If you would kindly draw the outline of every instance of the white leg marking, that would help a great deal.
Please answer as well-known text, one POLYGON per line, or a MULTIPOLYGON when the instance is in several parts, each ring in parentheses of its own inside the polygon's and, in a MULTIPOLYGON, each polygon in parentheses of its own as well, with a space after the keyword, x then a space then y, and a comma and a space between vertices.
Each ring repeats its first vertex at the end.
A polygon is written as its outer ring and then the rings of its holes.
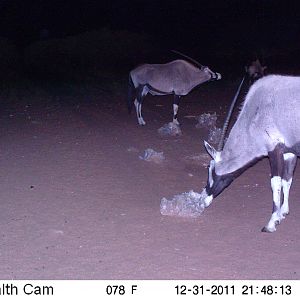
POLYGON ((284 155, 284 159, 285 161, 293 159, 295 156, 294 154, 290 153, 285 153, 284 155))
POLYGON ((177 125, 180 125, 177 119, 178 107, 178 105, 177 104, 173 104, 173 123, 177 125))
POLYGON ((141 125, 145 125, 146 123, 143 118, 142 115, 142 105, 143 104, 139 103, 139 124, 141 125))
POLYGON ((273 193, 273 201, 274 207, 272 215, 266 227, 265 226, 265 231, 272 232, 276 231, 276 226, 281 220, 282 219, 280 211, 281 199, 282 180, 280 176, 275 176, 271 178, 271 185, 273 193))
POLYGON ((135 107, 138 121, 139 123, 139 116, 138 103, 137 99, 135 99, 134 102, 135 107))

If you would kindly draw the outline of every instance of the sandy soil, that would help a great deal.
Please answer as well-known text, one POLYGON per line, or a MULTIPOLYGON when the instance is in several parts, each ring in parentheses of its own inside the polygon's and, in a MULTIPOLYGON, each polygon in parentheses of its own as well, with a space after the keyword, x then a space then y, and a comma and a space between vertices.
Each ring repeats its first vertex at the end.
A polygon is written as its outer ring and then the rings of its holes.
POLYGON ((209 161, 203 146, 203 139, 207 137, 207 131, 195 128, 196 120, 188 116, 197 116, 205 112, 218 112, 221 122, 234 90, 221 83, 209 83, 183 99, 179 113, 183 135, 177 138, 171 137, 161 138, 156 130, 171 120, 171 97, 147 97, 143 109, 146 127, 138 127, 134 113, 128 116, 125 101, 125 90, 113 95, 99 91, 90 96, 47 96, 42 93, 17 95, 18 101, 2 105, 0 120, 1 148, 0 173, 0 219, 1 233, 0 256, 0 279, 300 279, 300 207, 298 199, 300 192, 300 178, 298 169, 291 192, 290 214, 273 234, 260 233, 261 229, 267 222, 271 214, 272 205, 268 161, 264 159, 243 174, 211 204, 198 219, 161 216, 160 211, 160 199, 191 190, 200 192, 206 183, 207 173, 205 166, 209 161), (138 158, 147 147, 164 152, 166 159, 161 165, 143 161, 138 158), (192 156, 199 156, 200 160, 188 159, 192 156))

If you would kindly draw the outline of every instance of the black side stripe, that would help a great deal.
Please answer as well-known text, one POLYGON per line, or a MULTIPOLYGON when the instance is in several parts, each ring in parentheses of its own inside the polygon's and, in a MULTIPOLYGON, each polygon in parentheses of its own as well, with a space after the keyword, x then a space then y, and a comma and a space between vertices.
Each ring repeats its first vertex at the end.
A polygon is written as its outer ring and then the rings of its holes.
POLYGON ((166 95, 167 95, 172 93, 162 91, 153 87, 149 84, 147 84, 145 85, 149 88, 148 89, 158 93, 166 95))

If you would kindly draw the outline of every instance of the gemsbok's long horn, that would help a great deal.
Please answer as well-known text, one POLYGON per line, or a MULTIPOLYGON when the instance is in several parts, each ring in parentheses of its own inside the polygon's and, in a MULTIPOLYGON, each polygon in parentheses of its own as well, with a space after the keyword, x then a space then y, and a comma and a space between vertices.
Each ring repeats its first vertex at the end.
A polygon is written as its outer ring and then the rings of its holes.
POLYGON ((217 150, 219 152, 223 150, 224 143, 225 137, 226 132, 230 121, 231 115, 232 117, 232 112, 238 97, 240 93, 241 88, 245 79, 245 75, 242 79, 240 84, 235 95, 228 112, 227 115, 226 119, 223 126, 221 135, 217 150))
POLYGON ((188 59, 196 65, 200 67, 201 68, 203 68, 203 65, 199 63, 199 62, 192 58, 176 50, 171 50, 172 52, 180 55, 188 59))

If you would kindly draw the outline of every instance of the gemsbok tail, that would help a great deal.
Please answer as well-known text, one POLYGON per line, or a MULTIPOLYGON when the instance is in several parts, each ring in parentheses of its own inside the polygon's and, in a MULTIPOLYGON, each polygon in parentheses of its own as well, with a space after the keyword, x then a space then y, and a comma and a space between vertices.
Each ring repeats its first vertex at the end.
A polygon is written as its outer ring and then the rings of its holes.
POLYGON ((129 115, 131 113, 133 104, 133 96, 135 88, 130 74, 129 74, 128 91, 127 103, 128 111, 129 115))

